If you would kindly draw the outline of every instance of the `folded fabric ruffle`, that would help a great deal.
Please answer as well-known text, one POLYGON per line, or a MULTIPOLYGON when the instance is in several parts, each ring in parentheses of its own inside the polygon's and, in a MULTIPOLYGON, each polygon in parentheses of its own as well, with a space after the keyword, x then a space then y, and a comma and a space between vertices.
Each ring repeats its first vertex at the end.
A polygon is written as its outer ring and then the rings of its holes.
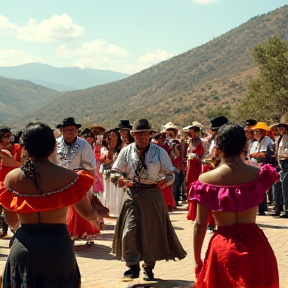
POLYGON ((200 182, 198 179, 190 189, 188 201, 196 201, 214 211, 235 212, 239 212, 256 206, 263 201, 264 196, 266 192, 280 176, 277 172, 275 168, 268 164, 262 166, 257 179, 247 183, 237 185, 221 186, 214 185, 200 182))
POLYGON ((21 194, 15 191, 6 188, 1 190, 0 199, 0 203, 8 210, 21 213, 26 213, 46 211, 60 208, 73 205, 80 201, 86 194, 89 189, 93 185, 94 179, 90 174, 85 171, 78 171, 77 173, 78 175, 76 179, 69 184, 63 188, 56 191, 53 191, 42 194, 21 194))

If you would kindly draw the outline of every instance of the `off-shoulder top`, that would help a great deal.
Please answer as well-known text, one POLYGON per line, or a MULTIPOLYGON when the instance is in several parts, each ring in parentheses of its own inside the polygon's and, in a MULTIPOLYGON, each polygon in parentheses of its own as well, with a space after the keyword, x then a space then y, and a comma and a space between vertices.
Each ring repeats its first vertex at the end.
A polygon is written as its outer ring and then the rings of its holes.
POLYGON ((77 176, 71 183, 60 189, 54 191, 48 192, 41 194, 23 194, 8 188, 4 188, 0 193, 0 203, 8 210, 13 211, 19 213, 23 213, 40 212, 52 210, 64 207, 73 205, 82 199, 93 184, 94 180, 92 176, 85 171, 77 171, 77 176))
POLYGON ((266 192, 280 176, 277 172, 275 168, 267 164, 262 167, 257 178, 250 182, 237 185, 221 186, 199 182, 199 180, 195 182, 190 191, 189 196, 189 201, 196 201, 213 211, 232 212, 240 212, 256 206, 263 201, 266 192))

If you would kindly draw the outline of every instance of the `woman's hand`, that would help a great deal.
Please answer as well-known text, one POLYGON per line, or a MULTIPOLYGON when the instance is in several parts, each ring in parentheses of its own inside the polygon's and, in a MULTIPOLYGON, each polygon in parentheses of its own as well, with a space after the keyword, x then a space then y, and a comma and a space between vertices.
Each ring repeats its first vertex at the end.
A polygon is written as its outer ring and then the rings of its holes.
POLYGON ((167 187, 167 183, 165 179, 158 181, 157 186, 159 187, 157 188, 163 189, 167 187))
POLYGON ((91 220, 89 221, 95 229, 99 229, 100 231, 100 225, 98 219, 98 218, 95 220, 91 220))
POLYGON ((197 279, 199 275, 199 273, 200 273, 203 266, 203 262, 201 259, 198 261, 199 262, 195 264, 195 275, 197 279))

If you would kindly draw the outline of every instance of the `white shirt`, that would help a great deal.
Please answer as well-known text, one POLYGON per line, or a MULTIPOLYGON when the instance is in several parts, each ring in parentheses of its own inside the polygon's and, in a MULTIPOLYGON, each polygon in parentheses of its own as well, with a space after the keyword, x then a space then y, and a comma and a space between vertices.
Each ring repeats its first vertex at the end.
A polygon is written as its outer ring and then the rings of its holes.
POLYGON ((148 150, 145 154, 145 162, 146 170, 139 158, 139 155, 135 143, 132 143, 122 149, 113 165, 112 170, 121 172, 125 174, 125 178, 131 180, 135 180, 135 179, 144 184, 155 184, 168 172, 173 172, 174 168, 170 158, 165 150, 159 146, 151 142, 148 150))
POLYGON ((57 164, 65 168, 72 170, 76 168, 81 167, 85 168, 89 170, 95 170, 96 165, 96 161, 94 153, 91 146, 85 139, 78 137, 75 142, 71 145, 67 145, 64 140, 63 136, 56 139, 57 145, 57 164))
MULTIPOLYGON (((255 141, 253 142, 249 153, 251 154, 253 153, 262 152, 267 153, 267 148, 273 141, 270 137, 266 136, 259 142, 260 141, 255 141)), ((253 158, 252 158, 249 160, 256 162, 257 162, 257 159, 253 158)))
POLYGON ((279 144, 277 156, 277 160, 279 160, 288 159, 288 136, 287 134, 283 134, 281 140, 279 144))

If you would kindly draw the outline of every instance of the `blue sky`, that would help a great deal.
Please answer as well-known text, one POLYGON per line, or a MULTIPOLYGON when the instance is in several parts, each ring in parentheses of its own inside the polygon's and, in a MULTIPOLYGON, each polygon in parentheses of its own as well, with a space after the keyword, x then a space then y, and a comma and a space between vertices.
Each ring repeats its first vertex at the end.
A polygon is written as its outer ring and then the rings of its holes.
POLYGON ((68 67, 75 66, 83 68, 90 68, 112 70, 132 74, 203 44, 225 33, 247 21, 253 17, 264 14, 288 4, 288 0, 0 0, 0 66, 14 66, 34 62, 38 62, 57 67, 68 67))

